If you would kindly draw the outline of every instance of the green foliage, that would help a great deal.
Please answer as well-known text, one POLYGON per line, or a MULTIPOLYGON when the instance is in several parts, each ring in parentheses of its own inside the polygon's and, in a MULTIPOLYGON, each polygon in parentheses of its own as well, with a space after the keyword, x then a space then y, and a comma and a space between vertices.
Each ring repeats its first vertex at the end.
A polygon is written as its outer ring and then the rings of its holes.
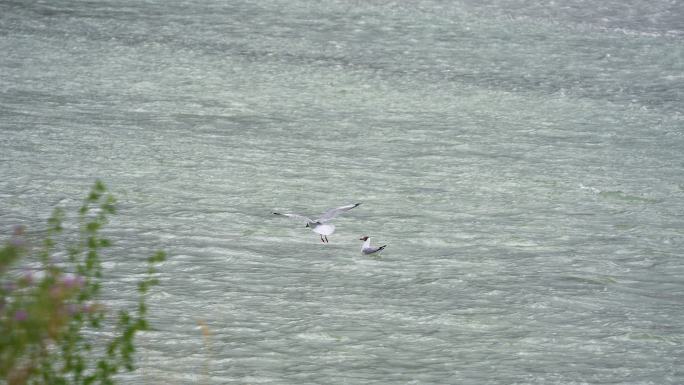
POLYGON ((103 279, 101 250, 112 245, 110 241, 100 237, 99 232, 107 222, 107 216, 115 213, 115 201, 102 182, 97 181, 79 210, 80 236, 77 243, 65 246, 68 257, 67 262, 53 263, 50 257, 57 252, 55 238, 64 231, 64 211, 56 209, 48 221, 48 228, 40 250, 31 249, 26 243, 23 228, 17 227, 12 236, 0 250, 0 384, 113 384, 116 373, 134 370, 135 337, 137 332, 149 330, 145 295, 151 287, 157 284, 155 264, 163 262, 167 255, 160 251, 147 259, 147 275, 138 285, 138 306, 133 310, 119 310, 116 325, 107 325, 107 308, 98 301, 103 279), (20 269, 22 259, 39 261, 40 266, 37 272, 20 269), (92 336, 114 329, 114 335, 108 342, 92 336))

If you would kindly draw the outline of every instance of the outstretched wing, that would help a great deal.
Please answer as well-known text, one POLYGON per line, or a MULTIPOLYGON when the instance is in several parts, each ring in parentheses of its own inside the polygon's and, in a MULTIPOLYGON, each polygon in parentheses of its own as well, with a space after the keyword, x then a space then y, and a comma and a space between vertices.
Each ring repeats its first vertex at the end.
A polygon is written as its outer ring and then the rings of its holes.
POLYGON ((283 213, 273 212, 274 215, 276 215, 288 217, 295 220, 300 220, 308 223, 311 222, 315 222, 309 218, 308 217, 297 214, 289 213, 283 213))
POLYGON ((332 209, 329 210, 322 214, 320 218, 316 221, 322 223, 323 223, 331 220, 337 216, 338 215, 344 212, 352 209, 359 206, 362 203, 355 203, 357 204, 348 205, 332 209))

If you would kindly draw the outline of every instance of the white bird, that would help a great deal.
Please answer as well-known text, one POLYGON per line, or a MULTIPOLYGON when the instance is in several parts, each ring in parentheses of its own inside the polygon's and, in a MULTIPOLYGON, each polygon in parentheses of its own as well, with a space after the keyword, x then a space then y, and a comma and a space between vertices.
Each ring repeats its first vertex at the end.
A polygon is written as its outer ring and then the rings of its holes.
POLYGON ((314 232, 320 235, 322 242, 327 243, 329 242, 326 236, 333 234, 335 230, 335 226, 331 224, 327 223, 340 214, 359 206, 361 203, 353 204, 331 209, 322 214, 318 219, 314 220, 302 215, 290 213, 282 213, 274 212, 272 214, 284 216, 298 220, 306 221, 306 227, 311 229, 314 232))
POLYGON ((370 237, 366 236, 364 236, 360 238, 360 240, 365 241, 361 248, 361 252, 364 254, 372 254, 383 250, 387 245, 385 245, 378 247, 374 247, 370 246, 370 237))

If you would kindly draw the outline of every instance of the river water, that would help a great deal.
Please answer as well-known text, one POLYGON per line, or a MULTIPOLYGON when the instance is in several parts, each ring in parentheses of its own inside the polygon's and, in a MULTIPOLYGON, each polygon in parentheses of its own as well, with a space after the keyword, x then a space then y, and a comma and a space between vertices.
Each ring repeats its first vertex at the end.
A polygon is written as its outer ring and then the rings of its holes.
POLYGON ((213 384, 679 384, 684 383, 684 4, 678 1, 437 1, 219 1, 215 0, 5 1, 0 3, 0 226, 6 235, 16 223, 40 229, 54 205, 74 211, 95 179, 102 179, 119 200, 119 211, 104 232, 115 244, 104 256, 109 285, 107 299, 112 307, 131 302, 145 257, 162 248, 170 257, 161 267, 161 285, 150 293, 150 319, 157 330, 140 335, 137 370, 121 377, 122 383, 213 384), (358 202, 363 205, 335 219, 337 230, 326 245, 303 224, 271 215, 272 210, 317 215, 329 208, 358 202), (360 255, 361 235, 389 247, 379 256, 360 255))

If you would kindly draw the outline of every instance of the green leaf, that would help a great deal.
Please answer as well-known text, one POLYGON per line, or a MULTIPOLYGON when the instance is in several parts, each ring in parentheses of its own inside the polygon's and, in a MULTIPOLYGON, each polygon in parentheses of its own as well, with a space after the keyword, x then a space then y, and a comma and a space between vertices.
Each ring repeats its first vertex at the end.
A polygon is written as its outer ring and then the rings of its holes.
POLYGON ((104 184, 101 180, 96 180, 93 190, 98 192, 102 193, 106 191, 106 188, 104 184))
POLYGON ((101 227, 101 223, 92 221, 94 222, 91 222, 87 223, 86 228, 87 231, 92 233, 98 231, 101 227))
POLYGON ((112 195, 108 195, 105 201, 101 206, 101 208, 105 213, 110 214, 115 214, 116 210, 115 204, 116 200, 112 195))
POLYGON ((101 195, 101 194, 95 191, 92 191, 89 195, 87 199, 88 201, 93 202, 94 202, 100 199, 101 195))
POLYGON ((64 211, 59 208, 55 208, 51 216, 48 220, 49 230, 56 233, 63 231, 62 223, 64 218, 64 211))
POLYGON ((166 253, 163 251, 157 251, 155 254, 147 259, 147 262, 152 264, 153 263, 158 263, 163 262, 166 258, 166 253))
POLYGON ((148 285, 146 281, 142 281, 138 283, 138 291, 141 293, 146 293, 148 289, 148 285))

